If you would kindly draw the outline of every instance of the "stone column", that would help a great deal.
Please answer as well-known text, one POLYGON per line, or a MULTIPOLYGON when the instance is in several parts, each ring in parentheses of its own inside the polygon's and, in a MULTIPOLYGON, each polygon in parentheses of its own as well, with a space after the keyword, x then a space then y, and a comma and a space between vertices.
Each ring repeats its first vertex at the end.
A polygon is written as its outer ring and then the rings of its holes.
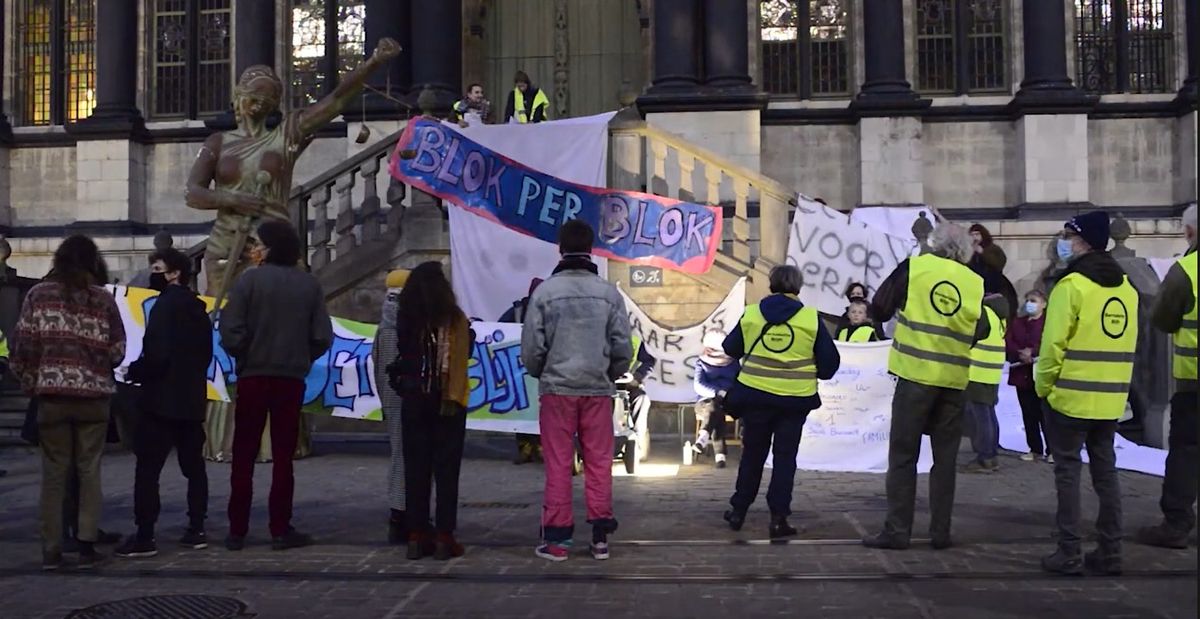
POLYGON ((77 199, 86 206, 87 220, 75 222, 72 226, 92 229, 98 227, 125 229, 132 233, 140 232, 146 222, 144 121, 136 104, 137 46, 129 43, 138 39, 138 2, 134 0, 110 0, 96 15, 96 107, 88 118, 67 126, 67 131, 77 139, 76 154, 77 199))
POLYGON ((435 111, 446 113, 461 94, 462 28, 462 0, 411 0, 412 54, 412 92, 418 92, 427 85, 433 91, 437 101, 435 111))
POLYGON ((697 0, 667 0, 654 2, 652 22, 653 32, 653 69, 654 75, 649 93, 660 93, 686 91, 695 91, 700 81, 699 60, 699 40, 697 34, 699 18, 699 8, 697 0))
POLYGON ((1041 0, 1023 0, 1023 12, 1024 78, 1013 103, 1021 109, 1068 108, 1086 105, 1088 99, 1073 83, 1068 74, 1065 12, 1061 3, 1041 0))
MULTIPOLYGON (((397 41, 403 50, 399 56, 369 76, 367 85, 396 99, 404 100, 411 84, 412 68, 412 47, 410 21, 411 0, 366 0, 365 40, 364 59, 370 58, 381 39, 389 37, 397 41)), ((361 100, 356 100, 342 112, 347 125, 348 155, 352 156, 399 129, 403 120, 411 113, 406 107, 371 90, 365 88, 361 100), (357 139, 363 134, 363 125, 368 128, 366 141, 360 144, 357 139)), ((361 187, 355 187, 356 200, 360 197, 361 187)), ((383 191, 382 185, 376 190, 383 191)))
POLYGON ((1184 12, 1185 18, 1187 61, 1187 74, 1179 94, 1183 104, 1191 104, 1193 115, 1198 100, 1200 100, 1200 0, 1185 0, 1184 12))
MULTIPOLYGON (((3 109, 5 79, 4 73, 5 61, 4 54, 7 43, 0 43, 0 234, 8 234, 11 223, 11 187, 9 143, 12 137, 11 127, 3 109)), ((6 10, 4 10, 3 3, 0 3, 0 34, 5 33, 6 10)))
POLYGON ((854 103, 855 108, 870 109, 907 109, 928 106, 930 101, 922 102, 906 78, 904 16, 903 2, 895 0, 864 0, 863 11, 864 37, 864 58, 865 80, 854 103))
POLYGON ((1184 7, 1187 53, 1187 75, 1179 92, 1177 100, 1181 114, 1178 120, 1175 165, 1175 203, 1196 202, 1198 193, 1197 186, 1197 167, 1199 160, 1197 144, 1197 132, 1200 127, 1200 118, 1197 111, 1197 105, 1200 100, 1200 0, 1185 0, 1184 7))
MULTIPOLYGON (((242 1, 234 3, 234 86, 247 66, 264 65, 274 68, 279 75, 279 71, 275 64, 276 53, 275 40, 276 25, 275 16, 275 3, 270 1, 242 1)), ((224 113, 206 121, 206 126, 215 130, 230 130, 236 127, 236 120, 232 107, 224 113)), ((273 126, 278 123, 281 116, 277 114, 268 120, 268 125, 273 126)), ((280 75, 280 79, 286 81, 287 75, 280 75)))
MULTIPOLYGON (((704 30, 705 85, 710 88, 728 91, 753 91, 753 81, 749 73, 749 46, 747 22, 749 18, 747 2, 739 0, 704 0, 704 30)), ((655 4, 675 4, 671 2, 658 2, 655 4)))

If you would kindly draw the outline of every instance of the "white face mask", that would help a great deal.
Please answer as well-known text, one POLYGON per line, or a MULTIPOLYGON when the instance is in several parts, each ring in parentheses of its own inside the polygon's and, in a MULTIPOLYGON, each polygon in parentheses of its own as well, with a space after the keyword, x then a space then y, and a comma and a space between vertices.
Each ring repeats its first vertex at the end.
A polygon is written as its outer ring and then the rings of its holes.
POLYGON ((1029 315, 1036 315, 1040 309, 1040 304, 1036 301, 1029 300, 1031 301, 1026 301, 1024 306, 1025 312, 1029 315))

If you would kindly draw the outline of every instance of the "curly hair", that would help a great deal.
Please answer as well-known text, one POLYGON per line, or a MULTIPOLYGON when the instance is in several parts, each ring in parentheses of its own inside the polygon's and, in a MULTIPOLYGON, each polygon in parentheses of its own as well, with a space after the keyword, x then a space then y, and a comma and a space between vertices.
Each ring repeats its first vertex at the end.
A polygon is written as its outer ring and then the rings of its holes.
POLYGON ((107 267, 94 241, 89 237, 82 235, 72 235, 64 240, 54 253, 51 275, 47 276, 69 288, 81 290, 93 285, 104 285, 108 283, 108 274, 107 267))

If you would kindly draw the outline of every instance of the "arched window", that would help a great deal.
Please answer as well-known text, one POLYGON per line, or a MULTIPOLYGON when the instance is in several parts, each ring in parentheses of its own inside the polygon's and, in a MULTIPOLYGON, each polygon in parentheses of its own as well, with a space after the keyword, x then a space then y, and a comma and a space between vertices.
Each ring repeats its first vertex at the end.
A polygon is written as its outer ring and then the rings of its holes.
POLYGON ((151 117, 159 119, 176 118, 196 119, 210 117, 221 113, 230 107, 232 78, 231 67, 232 0, 154 0, 151 28, 153 37, 151 117))
POLYGON ((762 42, 762 83, 766 91, 772 94, 797 96, 803 99, 821 96, 846 96, 851 93, 850 28, 849 0, 760 0, 760 11, 762 42))
POLYGON ((1076 74, 1078 87, 1093 93, 1164 93, 1174 89, 1173 21, 1170 0, 1075 0, 1076 18, 1076 74))
POLYGON ((58 125, 89 117, 95 104, 95 0, 19 0, 15 7, 15 110, 16 122, 20 125, 58 125))
POLYGON ((361 0, 295 0, 291 12, 291 104, 293 108, 308 106, 334 89, 339 77, 360 64, 364 58, 365 38, 365 3, 361 0))
POLYGON ((1006 91, 1008 87, 1006 10, 1004 0, 916 0, 914 26, 916 41, 916 90, 928 94, 962 94, 1006 91))

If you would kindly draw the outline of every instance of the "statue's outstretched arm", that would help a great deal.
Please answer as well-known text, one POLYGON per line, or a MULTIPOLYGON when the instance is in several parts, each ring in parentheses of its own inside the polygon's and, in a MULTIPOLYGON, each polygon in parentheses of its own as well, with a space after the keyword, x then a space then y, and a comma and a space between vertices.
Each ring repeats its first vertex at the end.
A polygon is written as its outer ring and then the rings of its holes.
POLYGON ((340 80, 333 92, 302 111, 300 119, 300 131, 305 135, 311 135, 338 116, 342 111, 361 91, 364 83, 372 72, 399 54, 401 49, 397 42, 390 38, 382 38, 371 57, 340 80))

